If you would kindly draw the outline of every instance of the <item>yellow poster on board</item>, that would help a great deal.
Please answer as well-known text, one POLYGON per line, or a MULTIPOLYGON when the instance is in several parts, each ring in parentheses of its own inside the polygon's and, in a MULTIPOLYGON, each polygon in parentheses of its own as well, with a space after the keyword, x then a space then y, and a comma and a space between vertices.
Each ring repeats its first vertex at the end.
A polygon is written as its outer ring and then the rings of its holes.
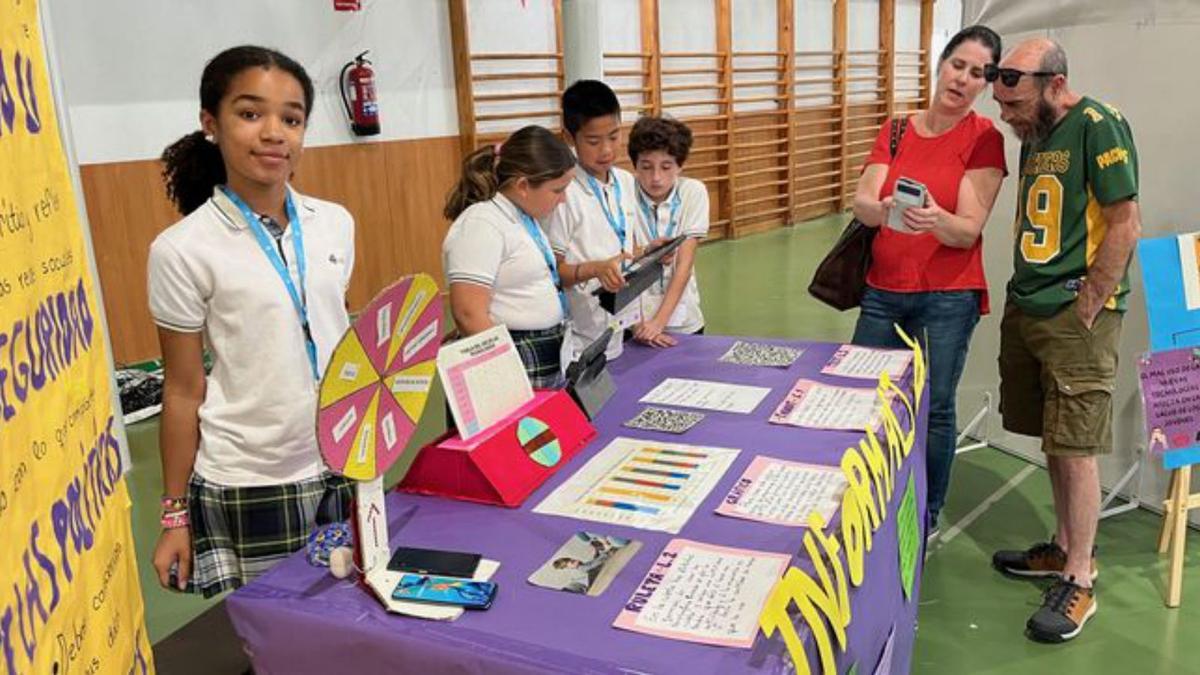
POLYGON ((35 0, 0 0, 0 673, 105 673, 136 674, 153 672, 131 534, 130 502, 124 478, 118 426, 112 407, 112 376, 95 285, 58 124, 35 0))

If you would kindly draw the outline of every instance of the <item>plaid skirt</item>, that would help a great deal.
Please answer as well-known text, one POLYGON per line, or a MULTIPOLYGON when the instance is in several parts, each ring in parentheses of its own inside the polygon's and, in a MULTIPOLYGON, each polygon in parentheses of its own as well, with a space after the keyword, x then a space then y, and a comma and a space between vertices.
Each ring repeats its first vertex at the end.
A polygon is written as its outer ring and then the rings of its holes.
POLYGON ((564 383, 561 370, 561 348, 566 333, 562 324, 551 328, 539 330, 509 330, 521 360, 534 388, 545 389, 562 387, 564 383))
POLYGON ((187 585, 187 591, 201 593, 207 598, 227 590, 235 589, 252 580, 295 551, 304 547, 309 534, 315 527, 348 519, 353 492, 351 481, 328 472, 320 476, 294 483, 260 486, 223 486, 207 481, 194 473, 189 482, 189 506, 193 551, 192 575, 187 585))

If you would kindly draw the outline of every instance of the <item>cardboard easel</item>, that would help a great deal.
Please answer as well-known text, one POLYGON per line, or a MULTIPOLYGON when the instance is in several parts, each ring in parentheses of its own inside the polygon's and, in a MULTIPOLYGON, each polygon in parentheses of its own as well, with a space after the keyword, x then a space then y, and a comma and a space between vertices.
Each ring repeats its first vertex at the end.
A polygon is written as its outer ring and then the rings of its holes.
POLYGON ((1191 493, 1191 464, 1172 470, 1168 497, 1164 502, 1163 524, 1160 534, 1158 552, 1161 554, 1170 552, 1171 558, 1165 602, 1169 608, 1180 607, 1181 599, 1183 570, 1189 510, 1200 507, 1200 493, 1191 493))

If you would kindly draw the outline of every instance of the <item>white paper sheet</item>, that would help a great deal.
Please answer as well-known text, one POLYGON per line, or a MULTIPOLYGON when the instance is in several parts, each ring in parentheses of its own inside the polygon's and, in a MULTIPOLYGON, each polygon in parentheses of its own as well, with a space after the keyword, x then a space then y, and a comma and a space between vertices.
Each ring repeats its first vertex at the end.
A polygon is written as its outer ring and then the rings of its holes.
POLYGON ((751 413, 770 392, 769 388, 729 384, 716 382, 678 378, 667 378, 639 400, 640 402, 745 414, 751 413))
POLYGON ((790 561, 790 555, 717 546, 683 539, 674 539, 668 544, 613 624, 617 628, 673 639, 737 648, 751 648, 758 630, 758 619, 771 591, 790 561))
POLYGON ((695 446, 619 437, 614 439, 585 465, 535 507, 534 512, 672 533, 678 533, 728 468, 738 453, 738 449, 695 446))
POLYGON ((876 380, 886 371, 893 380, 900 378, 911 364, 913 353, 908 350, 894 350, 880 349, 850 345, 842 345, 822 369, 821 374, 852 378, 876 380))
POLYGON ((876 389, 829 386, 801 378, 770 418, 770 422, 817 429, 862 431, 867 428, 876 428, 880 420, 881 406, 876 389))
POLYGON ((1200 309, 1200 267, 1197 254, 1198 238, 1197 233, 1189 233, 1177 236, 1178 242, 1186 308, 1190 310, 1200 309))
POLYGON ((723 515, 787 526, 804 527, 811 512, 820 513, 826 522, 830 521, 840 505, 847 481, 840 468, 805 464, 761 456, 757 456, 715 512, 723 515))
POLYGON ((437 366, 460 437, 464 440, 469 439, 512 413, 533 398, 532 387, 507 329, 501 324, 486 331, 441 347, 438 353, 437 366))

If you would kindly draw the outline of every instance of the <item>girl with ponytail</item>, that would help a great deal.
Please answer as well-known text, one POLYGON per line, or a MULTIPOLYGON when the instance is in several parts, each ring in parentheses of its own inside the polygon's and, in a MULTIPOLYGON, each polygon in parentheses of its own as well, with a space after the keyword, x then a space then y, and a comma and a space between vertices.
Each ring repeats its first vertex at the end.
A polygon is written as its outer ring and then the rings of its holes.
POLYGON ((163 151, 165 191, 185 217, 161 233, 151 246, 149 258, 149 305, 158 330, 165 375, 160 441, 163 466, 162 531, 152 559, 163 587, 201 592, 207 597, 242 585, 303 545, 313 526, 346 518, 351 494, 348 482, 325 471, 317 449, 314 426, 317 379, 349 322, 344 299, 354 260, 354 222, 343 207, 296 193, 288 183, 301 158, 305 130, 313 101, 313 85, 302 66, 275 50, 243 45, 221 52, 206 65, 200 81, 200 130, 183 137, 163 151), (214 360, 206 377, 203 357, 206 347, 214 360))
MULTIPOLYGON (((540 222, 564 202, 567 185, 571 182, 576 161, 569 147, 556 135, 537 125, 521 128, 501 144, 480 148, 465 159, 461 179, 448 196, 444 215, 453 222, 443 243, 443 256, 453 317, 460 334, 472 335, 503 323, 509 330, 534 387, 547 388, 561 385, 561 352, 565 338, 566 304, 555 258, 540 222)), ((608 260, 585 262, 575 266, 578 280, 601 279, 607 289, 616 290, 623 282, 619 256, 608 260)))

